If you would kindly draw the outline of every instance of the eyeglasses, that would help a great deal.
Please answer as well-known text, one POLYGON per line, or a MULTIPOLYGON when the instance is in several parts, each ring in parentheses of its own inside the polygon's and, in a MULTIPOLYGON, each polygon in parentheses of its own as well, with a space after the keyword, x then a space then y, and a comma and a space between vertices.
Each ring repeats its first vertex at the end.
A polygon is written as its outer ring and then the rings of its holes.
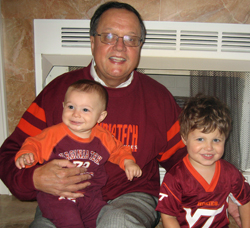
POLYGON ((123 38, 124 45, 130 47, 135 47, 139 46, 142 40, 140 37, 136 36, 134 36, 126 35, 122 37, 119 37, 118 35, 110 33, 100 33, 102 34, 95 34, 100 37, 101 42, 107 44, 111 45, 115 45, 117 42, 119 38, 123 38))

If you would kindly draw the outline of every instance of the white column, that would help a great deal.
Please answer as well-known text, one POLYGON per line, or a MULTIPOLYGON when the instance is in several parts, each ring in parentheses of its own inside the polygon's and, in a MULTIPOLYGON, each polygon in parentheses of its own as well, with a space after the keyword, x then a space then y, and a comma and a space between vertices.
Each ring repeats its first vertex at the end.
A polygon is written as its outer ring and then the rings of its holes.
MULTIPOLYGON (((5 85, 4 74, 3 65, 4 67, 3 60, 2 56, 3 54, 3 50, 2 46, 3 42, 2 35, 2 17, 0 17, 0 145, 1 145, 8 135, 8 130, 6 110, 6 102, 5 85)), ((7 187, 5 186, 1 180, 0 181, 0 194, 11 194, 7 187)), ((1 11, 1 6, 0 8, 0 13, 1 11)))

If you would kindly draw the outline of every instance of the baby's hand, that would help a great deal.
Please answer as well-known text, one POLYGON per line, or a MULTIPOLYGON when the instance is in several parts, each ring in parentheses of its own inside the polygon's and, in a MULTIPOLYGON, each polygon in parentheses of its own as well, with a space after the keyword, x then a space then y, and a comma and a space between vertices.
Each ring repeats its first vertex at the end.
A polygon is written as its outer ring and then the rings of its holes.
POLYGON ((142 175, 142 171, 138 165, 132 160, 130 159, 125 159, 124 162, 125 172, 127 176, 128 180, 132 181, 133 179, 133 177, 140 177, 142 175))
POLYGON ((18 168, 20 169, 25 168, 25 165, 32 165, 34 161, 34 155, 31 153, 26 153, 28 154, 24 154, 19 157, 16 161, 15 163, 17 167, 18 168))

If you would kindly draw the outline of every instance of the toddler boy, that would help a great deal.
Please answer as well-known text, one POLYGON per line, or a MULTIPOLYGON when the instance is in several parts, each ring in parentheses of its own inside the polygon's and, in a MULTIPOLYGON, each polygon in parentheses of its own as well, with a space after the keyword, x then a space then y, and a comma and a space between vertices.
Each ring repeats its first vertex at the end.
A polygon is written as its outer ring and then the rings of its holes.
POLYGON ((228 227, 229 222, 227 213, 228 203, 228 195, 238 205, 243 228, 250 228, 250 186, 240 172, 231 164, 221 158, 223 155, 225 142, 229 134, 231 127, 231 121, 229 109, 217 97, 204 96, 199 94, 195 97, 190 99, 182 111, 179 118, 180 128, 180 132, 183 142, 187 146, 188 154, 169 171, 165 176, 160 189, 159 200, 156 210, 161 212, 161 216, 164 228, 169 227, 190 227, 194 228, 207 227, 228 227))

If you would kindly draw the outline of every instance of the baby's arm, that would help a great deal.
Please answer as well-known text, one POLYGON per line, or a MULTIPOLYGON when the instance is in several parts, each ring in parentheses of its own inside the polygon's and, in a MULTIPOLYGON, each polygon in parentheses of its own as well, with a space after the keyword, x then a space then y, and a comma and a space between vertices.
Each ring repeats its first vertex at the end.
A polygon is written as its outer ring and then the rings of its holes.
POLYGON ((162 213, 161 212, 161 216, 163 225, 164 228, 180 228, 180 226, 176 218, 177 217, 172 216, 162 213))
POLYGON ((17 167, 18 168, 20 169, 25 168, 25 165, 32 165, 34 162, 34 155, 31 153, 28 153, 24 154, 17 158, 16 162, 15 163, 17 167))
POLYGON ((239 207, 239 211, 242 225, 241 227, 244 228, 249 228, 250 226, 250 201, 249 202, 239 207))
POLYGON ((132 181, 133 179, 133 177, 140 177, 142 175, 142 171, 138 165, 132 160, 130 159, 125 159, 124 162, 125 172, 127 176, 128 180, 132 181))

